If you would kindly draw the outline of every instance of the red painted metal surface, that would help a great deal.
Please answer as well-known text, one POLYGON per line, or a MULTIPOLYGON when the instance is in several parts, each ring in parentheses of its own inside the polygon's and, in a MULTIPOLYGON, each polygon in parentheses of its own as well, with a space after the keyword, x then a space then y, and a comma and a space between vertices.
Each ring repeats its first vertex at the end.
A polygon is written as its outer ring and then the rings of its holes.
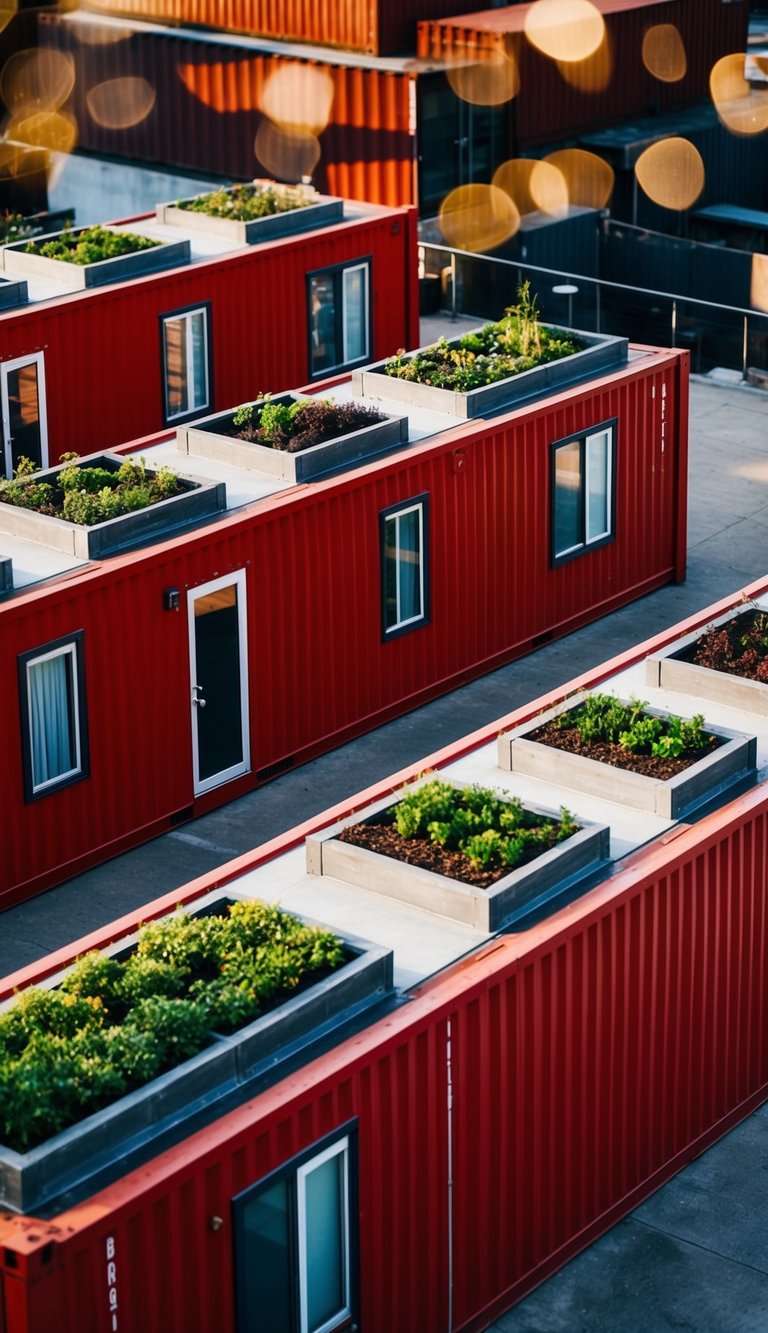
POLYGON ((92 777, 26 806, 23 801, 19 720, 14 707, 0 712, 0 752, 8 756, 1 831, 5 852, 0 877, 6 905, 148 836, 193 807, 187 626, 184 615, 163 612, 163 588, 190 589, 231 570, 247 569, 252 772, 197 801, 196 812, 232 798, 270 775, 270 770, 307 758, 534 647, 538 639, 564 633, 684 573, 687 397, 687 355, 671 351, 649 352, 616 374, 489 422, 474 422, 349 475, 289 491, 194 532, 22 593, 1 607, 0 695, 16 698, 16 654, 84 628, 92 777), (613 418, 617 420, 616 541, 552 569, 549 550, 550 452, 553 441, 613 418), (385 643, 381 643, 378 516, 382 508, 424 493, 429 494, 431 623, 385 643), (349 614, 339 615, 340 589, 349 614), (667 423, 662 452, 662 403, 667 423))
POLYGON ((416 213, 388 210, 300 236, 251 246, 230 255, 76 295, 23 307, 0 316, 0 361, 44 351, 49 455, 54 462, 65 449, 86 453, 160 430, 164 423, 160 316, 202 302, 210 302, 213 400, 211 411, 253 398, 263 391, 275 392, 306 383, 310 376, 306 273, 342 262, 371 257, 373 358, 389 355, 403 345, 418 345, 418 296, 416 278, 416 213))
MULTIPOLYGON (((423 12, 422 0, 350 0, 342 5, 336 0, 230 0, 224 5, 217 0, 99 0, 97 12, 185 26, 200 26, 232 32, 345 48, 377 55, 413 52, 415 46, 416 22, 423 12)), ((431 0, 430 13, 434 17, 460 13, 467 0, 431 0)))
POLYGON ((388 66, 350 57, 342 64, 273 53, 243 39, 236 43, 215 35, 196 36, 189 31, 125 29, 123 40, 97 43, 78 40, 78 25, 57 14, 40 14, 40 43, 72 54, 77 76, 71 105, 78 122, 80 148, 242 178, 274 174, 272 164, 260 162, 255 153, 255 137, 263 120, 259 107, 266 78, 289 65, 328 75, 334 88, 330 122, 319 136, 321 156, 313 178, 321 192, 395 205, 415 203, 415 127, 411 123, 412 75, 401 62, 388 66), (150 83, 157 97, 151 112, 141 122, 115 131, 95 123, 86 100, 90 90, 100 84, 123 77, 141 77, 150 83))
POLYGON ((204 1333, 234 1330, 234 1290, 230 1202, 234 1195, 350 1119, 357 1121, 359 1161, 360 1324, 372 1333, 449 1327, 449 1235, 453 1256, 453 1329, 477 1330, 638 1203, 768 1094, 768 915, 763 888, 768 870, 768 797, 762 785, 696 824, 635 853, 613 876, 539 926, 498 940, 415 991, 409 1004, 82 1203, 47 1220, 0 1218, 0 1269, 14 1332, 110 1330, 109 1277, 117 1292, 120 1333, 204 1333), (447 1092, 449 1055, 452 1090, 450 1161, 447 1092))
POLYGON ((522 4, 442 20, 430 18, 419 23, 418 55, 434 59, 448 59, 494 48, 504 50, 517 61, 521 88, 509 108, 518 150, 563 139, 563 135, 593 129, 634 116, 646 115, 709 96, 709 70, 722 55, 746 49, 748 14, 746 0, 727 5, 711 0, 595 0, 605 19, 607 66, 602 52, 562 74, 556 63, 538 52, 524 37, 525 17, 531 6, 522 4), (643 63, 642 43, 649 28, 663 24, 676 25, 687 55, 686 76, 672 83, 653 78, 643 63))

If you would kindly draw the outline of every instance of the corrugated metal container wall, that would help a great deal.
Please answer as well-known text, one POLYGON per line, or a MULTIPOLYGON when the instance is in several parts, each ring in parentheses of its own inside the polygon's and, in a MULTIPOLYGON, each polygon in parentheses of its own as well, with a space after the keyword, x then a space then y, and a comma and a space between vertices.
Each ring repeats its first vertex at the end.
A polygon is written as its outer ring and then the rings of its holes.
POLYGON ((124 840, 140 841, 193 803, 188 642, 185 615, 163 613, 163 588, 192 588, 229 571, 247 569, 252 773, 211 793, 217 804, 241 794, 272 769, 331 746, 498 664, 684 574, 687 435, 686 354, 665 351, 603 381, 600 388, 585 386, 492 422, 479 422, 440 445, 424 444, 349 475, 285 494, 150 551, 118 558, 69 585, 63 583, 21 596, 4 607, 0 698, 17 699, 16 655, 83 628, 92 776, 30 805, 23 802, 18 709, 0 711, 0 751, 19 766, 2 809, 5 855, 0 887, 18 898, 74 873, 71 862, 101 860, 124 840), (617 422, 616 541, 551 569, 549 525, 552 443, 615 418, 617 422), (431 622, 412 632, 381 643, 379 512, 425 493, 429 498, 431 622), (148 669, 146 644, 163 671, 148 669), (348 612, 339 614, 340 589, 348 612))
MULTIPOLYGON (((336 0, 226 0, 226 4, 218 0, 99 0, 98 12, 186 26, 199 25, 215 29, 350 49, 376 55, 414 52, 417 22, 423 11, 423 0, 347 0, 342 5, 336 0)), ((463 13, 467 0, 429 0, 433 18, 463 13)))
POLYGON ((83 454, 162 430, 164 414, 160 316, 199 303, 210 302, 213 409, 229 407, 266 391, 273 392, 306 384, 310 378, 306 273, 371 255, 372 359, 389 355, 417 337, 415 214, 390 213, 300 236, 250 247, 238 253, 58 301, 38 304, 7 313, 0 320, 0 361, 44 350, 49 453, 52 461, 71 448, 83 454))
POLYGON ((604 9, 608 67, 603 52, 575 66, 572 83, 560 71, 556 63, 536 50, 522 35, 528 5, 466 17, 465 21, 424 21, 419 24, 418 52, 421 57, 450 59, 463 52, 500 47, 514 57, 520 72, 520 91, 510 106, 517 149, 553 141, 629 117, 650 114, 708 96, 710 68, 721 55, 746 48, 748 11, 745 0, 724 7, 719 0, 662 0, 656 4, 623 6, 612 3, 597 6, 604 9), (666 83, 652 76, 643 62, 643 37, 652 26, 672 23, 678 28, 686 51, 687 69, 683 79, 666 83))
POLYGON ((415 75, 361 64, 335 65, 260 52, 253 46, 183 34, 126 30, 118 41, 86 42, 78 39, 78 25, 57 14, 40 14, 40 43, 71 54, 76 62, 76 81, 71 104, 78 124, 80 149, 246 179, 273 173, 273 167, 257 158, 253 144, 263 118, 259 109, 264 82, 275 71, 298 62, 331 78, 334 90, 330 121, 319 137, 321 154, 313 181, 322 192, 397 206, 415 202, 415 128, 410 125, 411 82, 415 75), (126 77, 141 77, 153 87, 156 102, 141 122, 115 130, 96 123, 88 106, 88 93, 103 82, 126 77))
POLYGON ((14 1332, 106 1333, 110 1325, 109 1280, 115 1285, 121 1333, 232 1333, 234 1273, 231 1198, 334 1130, 355 1121, 359 1154, 359 1208, 354 1220, 360 1267, 360 1324, 368 1333, 447 1328, 477 1330, 594 1239, 763 1100, 768 1090, 768 919, 764 889, 768 868, 768 809, 760 788, 666 842, 644 850, 608 881, 528 933, 501 940, 417 992, 406 1007, 51 1222, 6 1216, 0 1223, 1 1265, 14 1332), (449 1141, 448 1059, 452 1086, 449 1141), (450 1277, 453 1321, 447 1316, 450 1277))

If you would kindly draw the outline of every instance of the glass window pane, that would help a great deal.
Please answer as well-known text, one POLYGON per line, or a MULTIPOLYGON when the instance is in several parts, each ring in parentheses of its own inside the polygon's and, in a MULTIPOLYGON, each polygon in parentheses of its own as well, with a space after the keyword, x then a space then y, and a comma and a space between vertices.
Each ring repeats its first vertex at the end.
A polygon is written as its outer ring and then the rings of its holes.
POLYGON ((337 321, 333 274, 315 274, 310 279, 311 370, 313 374, 332 368, 339 363, 337 348, 337 321))
POLYGON ((165 373, 166 389, 167 413, 168 418, 185 413, 188 409, 187 379, 186 370, 186 343, 184 335, 184 325, 181 319, 169 319, 164 322, 165 373))
POLYGON ((605 430, 587 438, 586 445, 587 501, 587 543, 610 534, 610 431, 605 430))
POLYGON ((207 362, 206 313, 199 310, 189 317, 191 352, 191 399, 190 410, 200 409, 208 405, 207 362))
POLYGON ((579 441, 573 441, 555 450, 555 555, 561 555, 577 547, 582 543, 581 512, 581 453, 579 441))
POLYGON ((329 1321, 347 1309, 345 1210, 344 1205, 345 1154, 339 1152, 309 1171, 304 1180, 305 1197, 306 1289, 306 1333, 314 1333, 328 1325, 329 1321))
POLYGON ((237 1255, 243 1303, 241 1324, 243 1328, 261 1333, 284 1333, 292 1328, 292 1305, 289 1186, 286 1180, 272 1186, 246 1202, 243 1211, 242 1252, 237 1255))
POLYGON ((197 310, 164 321, 164 345, 167 418, 171 418, 207 407, 209 400, 207 342, 207 311, 197 310))
POLYGON ((360 265, 343 271, 344 329, 344 344, 343 359, 346 363, 366 357, 368 353, 367 324, 367 267, 360 265))
POLYGON ((73 674, 73 656, 70 649, 28 665, 29 724, 33 790, 78 770, 79 762, 76 728, 76 709, 73 674))
POLYGON ((398 624, 398 558, 397 535, 398 523, 396 515, 385 518, 384 529, 385 550, 384 557, 384 591, 385 613, 385 626, 388 630, 398 624))
POLYGON ((401 624, 418 617, 422 614, 421 564, 421 508, 415 508, 402 514, 399 519, 399 620, 401 624))

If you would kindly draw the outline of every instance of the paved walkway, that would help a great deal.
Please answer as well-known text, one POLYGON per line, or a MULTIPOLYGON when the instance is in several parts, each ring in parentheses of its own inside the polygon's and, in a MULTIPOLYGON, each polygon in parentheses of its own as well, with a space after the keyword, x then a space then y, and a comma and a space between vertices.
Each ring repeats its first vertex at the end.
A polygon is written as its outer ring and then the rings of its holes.
MULTIPOLYGON (((298 769, 244 797, 0 916, 0 969, 6 973, 217 866, 568 679, 768 573, 768 394, 740 387, 723 387, 701 380, 692 384, 688 578, 685 584, 666 587, 636 603, 298 769)), ((634 1333, 684 1329, 702 1333, 766 1333, 768 1325, 768 1107, 764 1107, 493 1326, 522 1333, 634 1333)), ((425 322, 424 341, 444 328, 425 322)))

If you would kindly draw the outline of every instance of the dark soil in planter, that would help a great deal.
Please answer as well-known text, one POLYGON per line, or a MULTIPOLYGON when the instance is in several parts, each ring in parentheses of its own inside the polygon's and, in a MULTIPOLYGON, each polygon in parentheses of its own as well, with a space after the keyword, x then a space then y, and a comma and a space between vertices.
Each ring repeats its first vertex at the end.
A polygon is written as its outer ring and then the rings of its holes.
MULTIPOLYGON (((337 836, 340 840, 447 877, 480 889, 488 889, 516 869, 534 860, 549 848, 540 848, 526 852, 516 866, 505 865, 490 870, 475 866, 462 851, 448 849, 423 837, 407 838, 400 835, 391 818, 385 815, 341 830, 337 836)), ((557 824, 553 823, 550 847, 557 846, 557 824)))
POLYGON ((353 403, 335 403, 325 399, 298 400, 290 405, 268 402, 261 408, 248 405, 234 413, 231 435, 236 439, 291 453, 296 453, 380 422, 385 418, 378 410, 353 403))
POLYGON ((768 684, 768 613, 752 610, 740 614, 727 623, 709 630, 684 652, 680 654, 681 659, 709 669, 768 684))
POLYGON ((554 720, 527 734, 528 739, 600 762, 663 781, 672 778, 711 753, 724 742, 714 736, 706 748, 682 751, 678 757, 663 757, 634 753, 615 743, 604 741, 584 741, 575 727, 562 727, 554 720))

